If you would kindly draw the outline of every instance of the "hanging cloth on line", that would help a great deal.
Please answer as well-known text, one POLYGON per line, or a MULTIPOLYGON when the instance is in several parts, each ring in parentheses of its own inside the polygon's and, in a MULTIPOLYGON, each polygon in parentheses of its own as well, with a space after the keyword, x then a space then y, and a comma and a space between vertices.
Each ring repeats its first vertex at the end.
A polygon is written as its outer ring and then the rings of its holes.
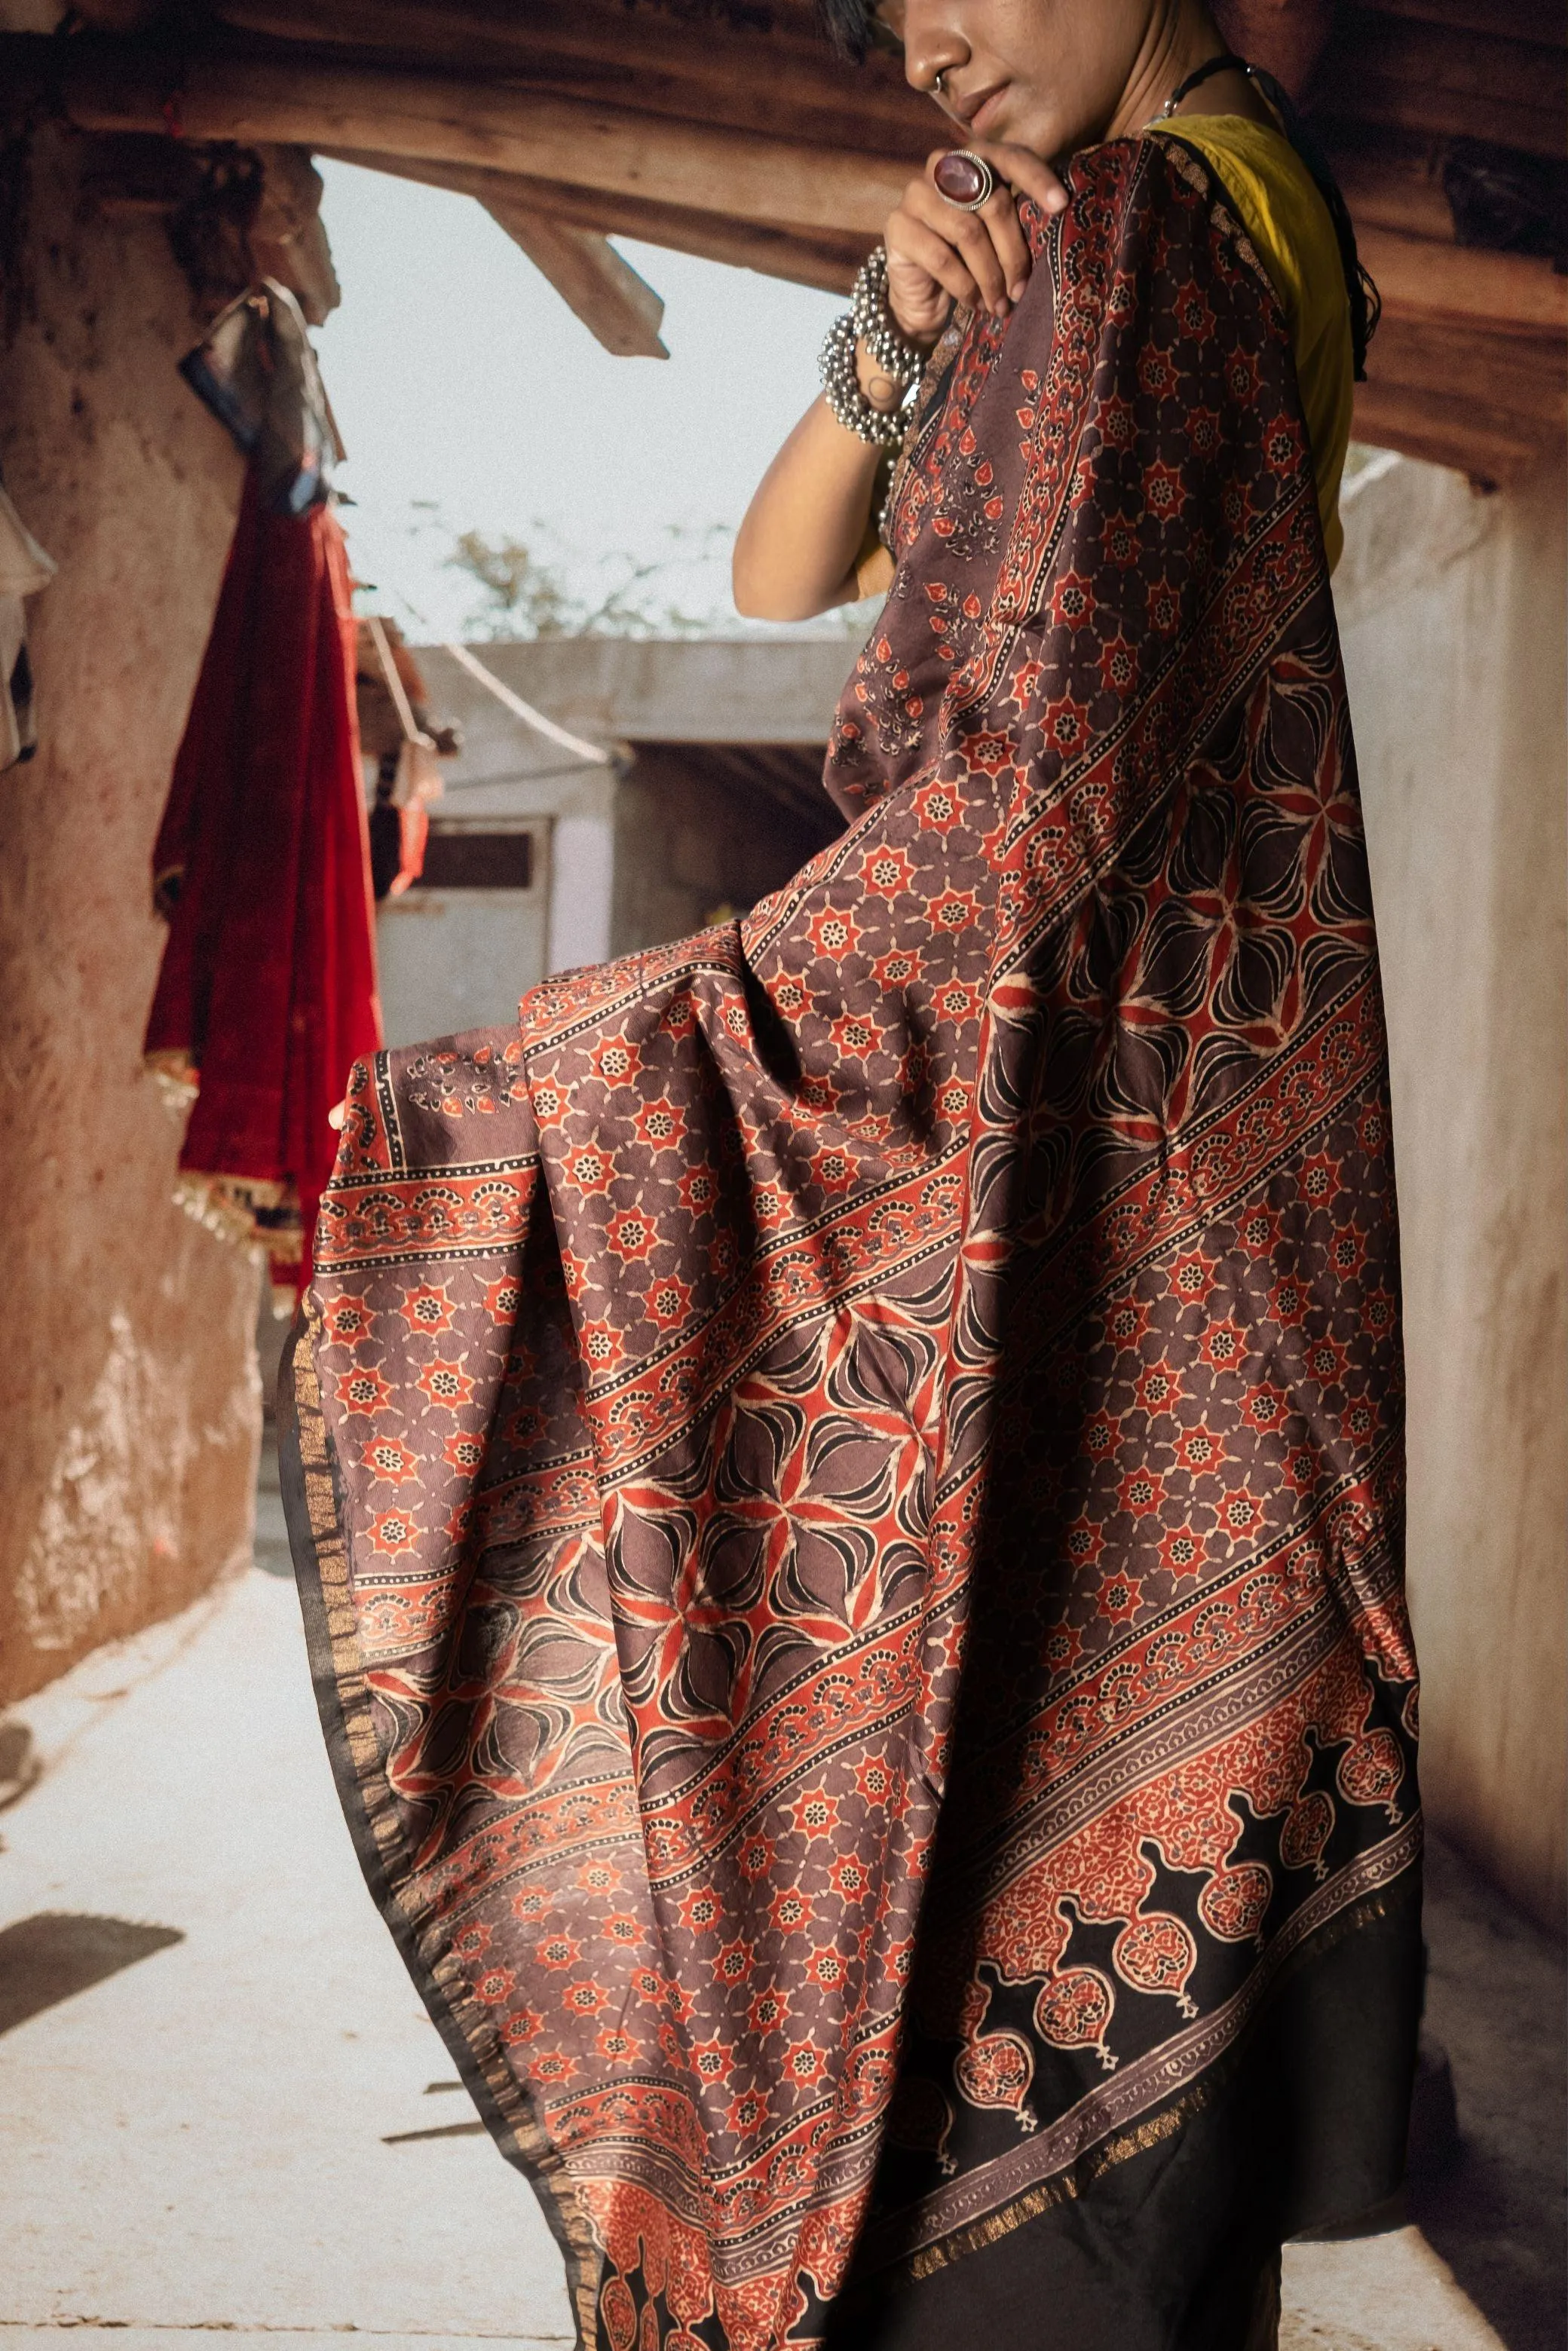
POLYGON ((0 772, 33 758, 37 741, 33 674, 27 648, 24 599, 44 589, 55 575, 56 565, 28 532, 5 490, 0 487, 0 772))
POLYGON ((422 874, 429 830, 428 806, 444 791, 438 758, 453 755, 461 747, 461 729, 432 726, 424 681, 395 623, 375 614, 360 620, 355 684, 362 752, 377 763, 376 799, 370 813, 371 872, 375 899, 403 894, 422 874))
POLYGON ((277 1288, 294 1289, 308 1276, 316 1209, 336 1151, 327 1113, 342 1095, 351 1062, 381 1042, 366 833, 353 691, 354 628, 343 533, 324 503, 298 517, 266 510, 254 470, 247 479, 235 540, 154 852, 154 902, 171 925, 144 1046, 150 1063, 192 1109, 181 1156, 183 1200, 208 1223, 267 1249, 277 1288))
POLYGON ((249 459, 262 506, 277 514, 301 516, 328 496, 333 465, 345 455, 298 303, 288 288, 272 278, 261 278, 224 310, 204 337, 178 364, 185 381, 226 427, 249 459))

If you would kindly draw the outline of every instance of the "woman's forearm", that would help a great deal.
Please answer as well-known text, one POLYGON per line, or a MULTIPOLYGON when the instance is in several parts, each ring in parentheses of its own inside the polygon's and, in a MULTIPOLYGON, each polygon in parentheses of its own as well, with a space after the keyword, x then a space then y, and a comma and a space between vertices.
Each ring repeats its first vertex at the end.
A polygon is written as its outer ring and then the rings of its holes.
POLYGON ((855 566, 868 527, 881 451, 844 428, 819 397, 797 424, 763 478, 737 534, 732 564, 736 607, 747 617, 777 621, 802 620, 855 598, 855 566))

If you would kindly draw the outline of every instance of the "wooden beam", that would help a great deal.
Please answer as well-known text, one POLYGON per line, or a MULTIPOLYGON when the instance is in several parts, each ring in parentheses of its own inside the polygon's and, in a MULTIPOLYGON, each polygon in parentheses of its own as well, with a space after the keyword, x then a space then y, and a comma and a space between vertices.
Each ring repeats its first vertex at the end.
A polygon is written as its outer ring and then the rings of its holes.
POLYGON ((1458 408, 1440 393, 1423 387, 1369 382, 1356 387, 1353 430, 1356 441, 1458 471, 1481 483, 1499 487, 1517 479, 1541 463, 1550 444, 1535 438, 1506 412, 1458 408))
MULTIPOLYGON (((811 23, 811 11, 770 3, 767 31, 706 20, 699 30, 678 10, 626 7, 622 0, 212 0, 216 16, 237 27, 300 43, 335 42, 459 72, 519 74, 561 93, 861 150, 872 148, 916 164, 944 133, 930 106, 904 85, 899 60, 874 53, 858 68, 835 57, 811 23)), ((1427 135, 1479 137, 1551 155, 1564 152, 1561 68, 1565 25, 1559 0, 1342 0, 1316 81, 1307 93, 1316 110, 1427 135)), ((1327 0, 1221 0, 1221 12, 1246 50, 1298 79, 1322 44, 1327 0)))
POLYGON ((1562 47, 1508 37, 1506 26, 1484 34, 1382 14, 1365 5, 1342 5, 1333 39, 1312 90, 1313 110, 1337 122, 1374 123, 1429 137, 1475 137, 1558 160, 1568 153, 1568 113, 1563 105, 1563 63, 1562 47))
POLYGON ((299 44, 332 43, 405 64, 417 59, 448 74, 517 77, 562 94, 850 149, 885 152, 917 164, 942 133, 933 107, 906 85, 899 60, 874 50, 860 67, 835 55, 810 8, 796 15, 770 5, 767 30, 729 24, 712 15, 698 26, 676 11, 624 5, 624 0, 212 0, 215 16, 238 29, 299 44))
POLYGON ((847 292, 873 239, 866 232, 804 232, 776 224, 748 223, 647 200, 616 195, 557 182, 353 150, 324 149, 318 152, 350 163, 472 196, 487 206, 494 200, 510 200, 559 221, 607 234, 625 235, 649 244, 834 292, 847 292))
POLYGON ((1385 318, 1373 342, 1368 362, 1369 381, 1355 388, 1354 436, 1496 482, 1511 479, 1562 445, 1568 412, 1560 346, 1537 335, 1497 329, 1479 334, 1472 325, 1391 317, 1385 318))
POLYGON ((1473 325, 1393 316, 1385 320, 1374 340, 1368 361, 1369 376, 1377 383, 1425 388, 1447 401, 1456 412, 1470 408, 1516 419, 1521 434, 1537 443, 1561 440, 1568 422, 1568 402, 1561 347, 1538 336, 1495 328, 1479 334, 1473 325))
POLYGON ((1440 179, 1440 164, 1446 150, 1440 142, 1418 141, 1406 148, 1381 137, 1375 145, 1327 146, 1328 158, 1348 205, 1359 237, 1365 227, 1384 228, 1435 243, 1454 244, 1455 231, 1451 209, 1440 179))
POLYGON ((148 131, 172 127, 187 141, 357 149, 549 177, 610 193, 660 199, 745 220, 876 233, 900 196, 908 173, 897 162, 694 123, 678 122, 493 83, 393 73, 317 62, 196 57, 176 75, 141 47, 81 39, 64 45, 57 70, 65 113, 77 127, 92 131, 148 131))
POLYGON ((492 197, 485 208, 542 273, 601 345, 618 356, 669 357, 659 332, 664 308, 662 299, 598 232, 556 221, 507 197, 492 197))
POLYGON ((1359 255, 1380 289, 1386 316, 1496 328, 1550 340, 1557 346, 1564 373, 1568 377, 1568 278, 1556 274, 1548 259, 1458 246, 1364 224, 1358 230, 1359 255))
POLYGON ((1558 0, 1363 0, 1372 13, 1479 34, 1490 38, 1518 39, 1561 47, 1568 45, 1568 24, 1558 0))
POLYGON ((82 24, 105 32, 125 35, 140 32, 154 26, 164 9, 164 0, 80 0, 70 13, 82 24))

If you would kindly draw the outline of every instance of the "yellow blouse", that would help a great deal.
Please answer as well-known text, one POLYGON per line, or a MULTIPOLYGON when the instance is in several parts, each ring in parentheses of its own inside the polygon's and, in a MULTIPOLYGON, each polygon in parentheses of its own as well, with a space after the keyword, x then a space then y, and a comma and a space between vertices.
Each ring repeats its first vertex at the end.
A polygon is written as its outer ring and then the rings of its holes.
POLYGON ((1337 564, 1343 544, 1337 503, 1351 427, 1354 369, 1348 300, 1340 250, 1327 206, 1300 156, 1279 129, 1241 117, 1194 115, 1149 127, 1196 149, 1213 168, 1277 290, 1291 335, 1304 417, 1313 455, 1319 508, 1330 570, 1337 564))

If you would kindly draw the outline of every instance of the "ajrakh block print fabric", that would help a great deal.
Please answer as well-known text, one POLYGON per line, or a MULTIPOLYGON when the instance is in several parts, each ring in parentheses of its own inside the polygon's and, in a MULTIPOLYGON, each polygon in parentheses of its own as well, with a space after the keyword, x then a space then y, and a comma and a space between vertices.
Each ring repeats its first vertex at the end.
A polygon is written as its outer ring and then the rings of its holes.
MULTIPOLYGON (((836 717, 826 780, 851 820, 842 837, 741 922, 535 988, 513 1028, 379 1056, 359 1067, 292 1375, 298 1549, 326 1722, 371 1885, 499 2139, 532 2173, 566 2252, 584 2341, 627 2351, 768 2351, 817 2342, 847 2271, 948 2259, 1189 2125, 1292 1971, 1393 1917, 1417 1863, 1414 1668, 1401 1593, 1402 1388, 1385 1039, 1351 735, 1311 469, 1282 319, 1264 273, 1200 164, 1153 139, 1080 157, 1060 219, 1028 218, 1038 266, 1011 321, 956 324, 940 348, 891 510, 895 584, 836 717)), ((1361 2027, 1387 2043, 1396 2108, 1413 2019, 1398 2002, 1361 2027)))

